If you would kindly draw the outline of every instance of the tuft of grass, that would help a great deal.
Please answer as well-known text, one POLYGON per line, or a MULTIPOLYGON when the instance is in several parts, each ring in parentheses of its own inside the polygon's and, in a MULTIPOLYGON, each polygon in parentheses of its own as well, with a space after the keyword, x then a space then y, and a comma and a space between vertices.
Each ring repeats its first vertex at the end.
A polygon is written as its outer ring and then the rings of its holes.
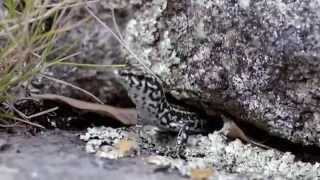
POLYGON ((8 16, 0 21, 0 38, 2 42, 0 45, 0 102, 7 98, 8 90, 13 87, 16 86, 45 69, 50 64, 49 61, 59 61, 67 53, 64 48, 61 48, 61 57, 57 57, 51 60, 49 57, 55 51, 54 44, 65 30, 65 27, 60 23, 67 14, 68 4, 73 2, 69 0, 66 0, 49 8, 48 5, 50 5, 49 1, 17 0, 5 0, 4 3, 8 12, 8 16))
MULTIPOLYGON (((0 19, 0 127, 14 127, 17 122, 21 122, 39 127, 37 124, 32 124, 26 116, 14 108, 13 101, 18 98, 10 94, 12 88, 23 88, 22 84, 34 76, 40 74, 47 68, 54 65, 67 65, 91 68, 122 67, 124 65, 105 65, 83 64, 65 61, 79 54, 79 52, 72 54, 69 52, 74 48, 74 44, 67 44, 62 47, 56 47, 57 40, 62 37, 64 32, 71 30, 75 27, 80 25, 90 19, 90 17, 81 20, 75 24, 70 24, 69 20, 72 16, 73 10, 97 1, 61 0, 53 3, 52 0, 3 0, 3 3, 7 10, 7 15, 4 19, 0 19), (13 120, 13 124, 8 124, 5 120, 13 120), (5 107, 10 110, 5 110, 5 107)), ((54 81, 60 82, 59 80, 54 81)))
MULTIPOLYGON (((70 52, 72 45, 66 45, 62 47, 56 47, 55 44, 58 39, 62 37, 63 33, 81 24, 82 21, 76 24, 71 24, 67 21, 72 15, 72 8, 81 5, 78 0, 62 0, 58 3, 54 3, 50 0, 5 0, 1 2, 6 7, 7 15, 4 19, 0 19, 0 105, 15 95, 10 95, 10 90, 14 87, 19 87, 27 80, 43 71, 50 66, 58 64, 73 56, 70 52)), ((7 112, 0 108, 0 119, 10 119, 17 120, 17 118, 13 116, 11 111, 7 112)))

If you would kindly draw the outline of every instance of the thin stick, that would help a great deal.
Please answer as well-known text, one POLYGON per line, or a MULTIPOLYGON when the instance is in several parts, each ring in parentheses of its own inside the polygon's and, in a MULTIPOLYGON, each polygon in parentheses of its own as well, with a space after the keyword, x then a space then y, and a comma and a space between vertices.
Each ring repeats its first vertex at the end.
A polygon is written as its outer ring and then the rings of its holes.
POLYGON ((101 24, 107 31, 111 33, 118 42, 134 57, 145 69, 157 79, 161 82, 163 81, 157 76, 154 73, 150 68, 146 66, 142 59, 137 56, 126 44, 126 43, 119 38, 116 33, 113 32, 111 28, 107 25, 98 17, 92 12, 88 6, 85 6, 85 8, 93 18, 101 24))
POLYGON ((0 114, 0 118, 1 117, 14 120, 22 122, 26 124, 27 124, 38 127, 44 129, 45 129, 45 127, 36 123, 31 122, 23 119, 7 115, 3 114, 0 114))
POLYGON ((120 29, 116 20, 115 13, 113 8, 111 8, 112 17, 113 23, 115 27, 117 33, 119 37, 123 42, 124 40, 124 39, 121 33, 120 29))
POLYGON ((27 101, 25 100, 32 101, 33 101, 38 104, 40 103, 39 99, 38 99, 31 97, 22 97, 20 98, 16 100, 15 99, 15 103, 17 103, 21 101, 27 101))
POLYGON ((55 111, 59 109, 59 107, 53 107, 55 108, 51 108, 38 113, 30 115, 31 116, 26 116, 30 119, 44 115, 55 111))
POLYGON ((77 56, 81 54, 80 50, 79 52, 74 53, 64 57, 58 60, 57 62, 55 61, 47 65, 47 67, 51 66, 52 65, 59 64, 63 61, 67 59, 69 59, 73 57, 77 56))
POLYGON ((113 68, 117 68, 126 67, 126 65, 120 64, 102 65, 104 64, 86 64, 80 63, 64 62, 60 62, 58 63, 54 63, 57 65, 69 65, 81 67, 90 67, 99 68, 103 68, 107 67, 108 68, 112 67, 113 68))
POLYGON ((50 77, 46 75, 42 74, 39 75, 50 80, 54 81, 58 83, 63 84, 67 86, 71 87, 80 91, 89 96, 99 103, 102 104, 104 104, 101 100, 91 93, 86 90, 83 89, 79 87, 65 81, 59 79, 53 78, 55 77, 50 77))
POLYGON ((16 107, 12 104, 7 103, 9 107, 21 117, 21 118, 25 119, 29 119, 25 114, 16 108, 14 108, 16 107))
POLYGON ((30 121, 15 117, 11 117, 8 119, 14 119, 12 120, 20 121, 27 124, 38 127, 44 129, 45 129, 45 127, 39 124, 31 122, 30 121))
POLYGON ((15 126, 19 123, 16 122, 14 123, 9 125, 1 124, 0 125, 1 128, 10 128, 17 127, 15 126))
MULTIPOLYGON (((33 118, 38 117, 42 115, 44 115, 57 110, 60 108, 57 107, 51 108, 37 113, 33 114, 29 116, 28 116, 16 108, 14 105, 10 104, 7 102, 6 104, 15 112, 22 118, 26 120, 32 119, 33 118)), ((33 98, 32 100, 34 100, 33 98)))
MULTIPOLYGON (((69 5, 68 4, 68 8, 72 7, 81 6, 88 3, 88 4, 91 3, 95 3, 101 1, 99 0, 92 0, 90 1, 77 3, 69 5)), ((62 3, 51 3, 53 4, 45 5, 40 5, 34 7, 47 8, 54 7, 62 3)))
MULTIPOLYGON (((32 18, 23 22, 24 23, 18 24, 16 22, 16 24, 6 29, 9 31, 11 31, 18 28, 22 25, 26 25, 34 22, 41 19, 45 18, 49 16, 53 13, 61 8, 62 7, 56 7, 54 8, 53 8, 47 11, 47 12, 40 16, 40 14, 38 17, 32 18)), ((6 33, 2 31, 0 31, 0 36, 2 36, 6 35, 6 33)))

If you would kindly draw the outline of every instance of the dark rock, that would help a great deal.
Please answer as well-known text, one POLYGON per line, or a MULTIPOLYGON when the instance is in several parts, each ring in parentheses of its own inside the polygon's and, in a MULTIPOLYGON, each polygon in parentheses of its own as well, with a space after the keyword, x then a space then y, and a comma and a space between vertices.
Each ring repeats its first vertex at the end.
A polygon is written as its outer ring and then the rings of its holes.
POLYGON ((275 1, 277 0, 263 1, 237 0, 233 1, 190 1, 155 0, 144 2, 132 20, 127 23, 126 40, 134 51, 158 74, 165 80, 169 89, 180 89, 178 93, 171 91, 178 98, 196 104, 201 103, 206 111, 226 112, 238 119, 251 123, 273 135, 298 143, 320 146, 320 23, 319 2, 315 0, 275 1))

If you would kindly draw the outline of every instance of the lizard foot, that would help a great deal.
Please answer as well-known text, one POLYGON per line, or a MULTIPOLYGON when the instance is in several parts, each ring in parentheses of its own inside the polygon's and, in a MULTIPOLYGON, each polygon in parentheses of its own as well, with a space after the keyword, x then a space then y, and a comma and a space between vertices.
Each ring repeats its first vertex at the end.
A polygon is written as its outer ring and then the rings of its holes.
POLYGON ((158 151, 157 154, 160 155, 161 155, 173 158, 186 159, 185 154, 185 153, 180 147, 180 150, 177 150, 176 147, 167 147, 164 149, 161 150, 163 151, 158 151))
POLYGON ((186 125, 183 125, 180 129, 178 134, 177 137, 176 141, 176 145, 174 149, 174 154, 170 155, 172 157, 176 158, 185 159, 185 150, 188 138, 188 136, 187 132, 189 129, 190 128, 186 125))
POLYGON ((179 131, 178 136, 177 134, 175 146, 157 147, 156 146, 157 151, 155 151, 157 154, 166 156, 170 157, 175 158, 185 159, 185 150, 188 137, 187 130, 188 130, 187 126, 182 126, 179 131))

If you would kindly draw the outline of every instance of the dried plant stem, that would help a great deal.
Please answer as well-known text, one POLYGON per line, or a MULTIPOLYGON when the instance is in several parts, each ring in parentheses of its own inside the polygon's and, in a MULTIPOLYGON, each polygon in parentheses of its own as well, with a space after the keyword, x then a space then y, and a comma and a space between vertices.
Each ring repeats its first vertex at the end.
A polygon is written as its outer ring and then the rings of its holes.
POLYGON ((52 77, 42 74, 39 75, 47 79, 54 81, 58 83, 63 84, 67 86, 71 87, 80 91, 94 99, 95 101, 101 104, 104 104, 101 100, 91 93, 86 90, 83 89, 79 87, 65 81, 52 77))
POLYGON ((13 106, 14 113, 15 111, 18 115, 19 113, 20 118, 21 116, 22 118, 28 120, 26 119, 31 119, 37 117, 53 112, 59 109, 58 107, 54 107, 40 112, 38 113, 33 114, 29 116, 26 115, 22 112, 17 109, 13 106))
POLYGON ((11 116, 4 114, 0 114, 0 117, 3 118, 9 119, 25 123, 26 124, 27 124, 43 129, 45 129, 45 127, 36 123, 30 122, 30 121, 19 118, 12 116, 11 116))
POLYGON ((90 9, 88 6, 85 6, 85 8, 92 17, 101 25, 109 32, 113 35, 116 40, 137 60, 145 69, 157 79, 161 82, 161 78, 160 80, 159 77, 155 75, 153 71, 144 63, 142 59, 135 54, 119 36, 107 25, 92 11, 90 9))

